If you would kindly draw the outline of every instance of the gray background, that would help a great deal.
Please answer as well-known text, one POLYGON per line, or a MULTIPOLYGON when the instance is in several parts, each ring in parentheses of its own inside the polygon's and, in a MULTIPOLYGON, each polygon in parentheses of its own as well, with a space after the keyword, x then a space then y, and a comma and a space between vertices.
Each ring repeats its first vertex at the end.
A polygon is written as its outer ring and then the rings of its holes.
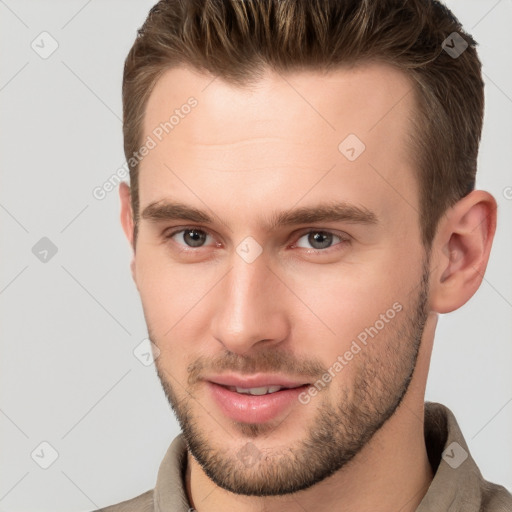
MULTIPOLYGON (((138 294, 129 272, 130 248, 120 227, 118 190, 111 191, 104 200, 96 200, 91 192, 123 166, 121 108, 121 84, 123 61, 153 1, 89 0, 56 1, 0 0, 0 48, 1 156, 0 219, 3 229, 0 274, 1 353, 0 364, 0 511, 84 511, 130 498, 153 487, 160 461, 178 429, 152 366, 145 366, 132 352, 147 335, 138 294), (45 264, 31 250, 45 236, 59 249, 45 264), (34 39, 40 52, 51 49, 50 36, 38 36, 45 30, 60 46, 45 60, 30 47, 34 39), (49 463, 52 451, 39 444, 46 440, 60 454, 46 471, 36 463, 49 463)), ((498 227, 491 258, 482 286, 472 300, 459 310, 441 318, 436 337, 426 399, 444 403, 454 411, 471 450, 485 477, 512 490, 512 273, 510 267, 512 260, 512 145, 511 0, 452 0, 447 3, 478 42, 486 80, 486 111, 477 187, 490 191, 498 201, 498 227)))

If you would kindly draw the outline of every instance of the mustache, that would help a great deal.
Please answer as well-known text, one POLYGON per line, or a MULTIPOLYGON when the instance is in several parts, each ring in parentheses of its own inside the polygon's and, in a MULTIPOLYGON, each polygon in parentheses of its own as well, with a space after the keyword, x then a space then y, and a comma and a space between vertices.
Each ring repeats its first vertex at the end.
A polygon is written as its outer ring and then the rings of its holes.
POLYGON ((244 356, 228 351, 213 357, 202 356, 197 359, 187 367, 188 375, 188 384, 192 386, 202 379, 208 373, 220 373, 229 371, 233 371, 242 374, 267 373, 281 373, 288 376, 298 376, 307 378, 315 381, 322 377, 328 370, 320 361, 315 359, 301 360, 290 354, 273 350, 244 356))

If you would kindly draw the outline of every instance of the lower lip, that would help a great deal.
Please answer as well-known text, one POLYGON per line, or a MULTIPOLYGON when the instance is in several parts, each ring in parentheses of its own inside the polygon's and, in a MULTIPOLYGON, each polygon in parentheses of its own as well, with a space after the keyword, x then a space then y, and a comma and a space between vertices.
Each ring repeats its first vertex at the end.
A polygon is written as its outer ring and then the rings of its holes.
POLYGON ((237 393, 236 391, 231 391, 225 387, 211 382, 206 382, 214 399, 224 414, 232 420, 245 423, 263 423, 271 420, 277 417, 288 409, 294 404, 299 404, 298 396, 308 387, 307 385, 292 389, 288 389, 264 395, 253 395, 237 393))

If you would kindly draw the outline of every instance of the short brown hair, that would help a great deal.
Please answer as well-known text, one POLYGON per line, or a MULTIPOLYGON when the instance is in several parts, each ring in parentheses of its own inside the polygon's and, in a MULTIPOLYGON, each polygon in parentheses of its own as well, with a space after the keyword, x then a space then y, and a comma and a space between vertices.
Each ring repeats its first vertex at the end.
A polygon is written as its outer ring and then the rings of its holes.
POLYGON ((475 48, 477 44, 447 7, 435 0, 160 0, 150 11, 125 61, 122 90, 124 149, 130 168, 131 200, 134 218, 134 248, 136 241, 139 218, 138 163, 131 157, 142 144, 142 131, 145 108, 154 85, 164 71, 181 64, 211 73, 239 86, 256 81, 266 67, 285 72, 303 69, 327 70, 364 61, 386 62, 403 71, 413 79, 416 109, 410 141, 415 161, 420 202, 420 227, 424 247, 430 248, 440 218, 448 208, 474 189, 478 150, 483 119, 484 98, 481 65, 475 48), (445 51, 443 42, 454 33, 467 48, 456 58, 445 51))

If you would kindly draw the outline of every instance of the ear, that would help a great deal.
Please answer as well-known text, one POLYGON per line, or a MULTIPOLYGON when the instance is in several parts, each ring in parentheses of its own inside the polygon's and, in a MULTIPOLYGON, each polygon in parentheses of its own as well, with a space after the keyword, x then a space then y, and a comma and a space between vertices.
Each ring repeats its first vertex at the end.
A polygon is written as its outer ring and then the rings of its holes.
POLYGON ((486 191, 474 190, 447 211, 440 221, 432 248, 436 257, 432 258, 433 266, 430 283, 430 302, 431 310, 441 313, 448 313, 461 307, 473 296, 481 284, 488 262, 496 228, 497 216, 497 203, 493 196, 486 191))
POLYGON ((130 265, 133 280, 137 285, 135 267, 135 249, 133 241, 134 227, 133 214, 131 204, 131 191, 129 186, 125 182, 121 182, 119 186, 119 192, 121 208, 120 215, 121 224, 126 237, 128 240, 133 250, 132 259, 130 265))

